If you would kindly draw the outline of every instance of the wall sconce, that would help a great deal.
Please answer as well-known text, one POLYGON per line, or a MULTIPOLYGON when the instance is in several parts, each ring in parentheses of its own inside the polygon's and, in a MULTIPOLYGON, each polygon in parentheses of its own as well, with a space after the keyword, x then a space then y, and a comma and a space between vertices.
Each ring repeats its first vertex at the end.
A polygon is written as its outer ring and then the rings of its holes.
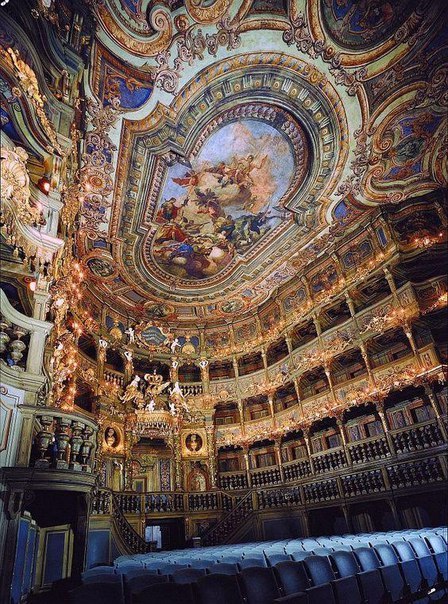
POLYGON ((45 175, 38 180, 37 185, 40 191, 46 195, 48 195, 50 191, 51 186, 50 181, 45 175))

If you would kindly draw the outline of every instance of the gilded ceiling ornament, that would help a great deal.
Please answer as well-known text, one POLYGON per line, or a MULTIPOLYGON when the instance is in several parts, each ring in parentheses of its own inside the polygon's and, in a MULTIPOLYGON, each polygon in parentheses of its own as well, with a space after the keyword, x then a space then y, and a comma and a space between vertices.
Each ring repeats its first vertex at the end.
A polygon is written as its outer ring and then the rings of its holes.
POLYGON ((203 0, 186 0, 185 5, 186 8, 191 17, 198 23, 203 24, 210 24, 219 20, 228 10, 231 4, 231 0, 215 0, 211 3, 203 0))
POLYGON ((96 238, 98 228, 104 221, 104 209, 110 206, 109 197, 113 189, 113 181, 112 177, 113 167, 113 153, 116 149, 108 134, 109 130, 114 126, 119 117, 119 99, 112 99, 111 104, 104 107, 90 98, 87 107, 90 123, 93 128, 87 132, 85 139, 85 152, 82 157, 81 180, 81 185, 83 193, 83 204, 81 209, 82 225, 91 237, 96 238))
POLYGON ((220 47, 225 47, 229 50, 234 50, 240 46, 241 40, 237 32, 237 24, 230 24, 230 19, 224 18, 217 25, 218 32, 214 34, 206 34, 205 38, 200 28, 196 32, 194 26, 180 32, 176 37, 177 56, 173 59, 173 67, 169 66, 171 53, 167 48, 161 51, 154 57, 158 67, 145 66, 153 75, 155 85, 171 95, 176 92, 184 64, 192 65, 197 60, 204 60, 205 51, 215 57, 220 47))
POLYGON ((48 118, 45 112, 45 108, 46 97, 40 93, 37 77, 33 69, 30 67, 21 59, 19 51, 9 47, 6 50, 0 47, 0 55, 13 69, 16 76, 19 81, 20 89, 27 97, 31 102, 35 110, 40 123, 51 145, 48 146, 49 151, 55 150, 59 155, 64 156, 65 152, 59 144, 57 138, 56 130, 52 122, 48 118))
POLYGON ((291 17, 289 28, 283 34, 283 40, 289 46, 295 44, 298 50, 308 55, 313 59, 320 57, 325 62, 329 64, 330 72, 334 75, 336 83, 345 86, 349 95, 352 96, 356 95, 359 88, 367 75, 367 71, 364 67, 354 71, 349 71, 342 66, 340 56, 331 45, 326 43, 322 40, 314 40, 310 32, 307 20, 303 14, 299 14, 295 17, 291 17))
POLYGON ((89 0, 92 5, 94 10, 105 29, 114 41, 127 51, 129 51, 138 56, 145 57, 154 57, 159 53, 167 50, 172 40, 173 32, 173 27, 171 17, 167 10, 158 7, 150 11, 149 18, 150 22, 150 26, 155 33, 151 34, 146 33, 137 37, 132 31, 128 30, 128 24, 123 21, 117 23, 118 18, 120 18, 119 12, 115 11, 114 0, 89 0))
POLYGON ((24 149, 16 146, 13 150, 5 147, 1 147, 1 173, 0 188, 3 200, 23 224, 34 225, 42 223, 42 213, 40 208, 31 200, 30 181, 26 165, 28 159, 28 155, 24 149))

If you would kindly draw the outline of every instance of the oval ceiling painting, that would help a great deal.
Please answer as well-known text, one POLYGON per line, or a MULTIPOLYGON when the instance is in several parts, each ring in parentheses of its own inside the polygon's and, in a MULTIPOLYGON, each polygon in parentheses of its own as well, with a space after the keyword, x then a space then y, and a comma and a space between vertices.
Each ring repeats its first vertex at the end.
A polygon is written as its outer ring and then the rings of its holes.
MULTIPOLYGON (((190 159, 190 167, 177 163, 168 169, 155 214, 156 231, 152 245, 152 255, 157 265, 168 274, 193 282, 214 276, 228 266, 236 256, 243 256, 278 226, 285 215, 283 203, 286 194, 290 187, 295 171, 294 150, 288 137, 273 125, 257 119, 245 119, 223 125, 208 136, 196 155, 190 159)), ((295 123, 292 128, 297 132, 295 123)), ((305 145, 301 148, 306 153, 305 145)))

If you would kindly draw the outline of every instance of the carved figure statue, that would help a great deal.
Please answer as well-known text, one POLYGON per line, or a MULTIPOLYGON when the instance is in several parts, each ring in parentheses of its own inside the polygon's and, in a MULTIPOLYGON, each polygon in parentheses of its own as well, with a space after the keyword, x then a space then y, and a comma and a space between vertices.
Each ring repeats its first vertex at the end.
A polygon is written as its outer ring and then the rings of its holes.
POLYGON ((170 396, 174 397, 178 396, 182 398, 183 399, 184 398, 184 394, 183 394, 178 381, 176 381, 173 388, 172 387, 169 391, 170 396))
POLYGON ((130 326, 125 331, 129 338, 129 343, 131 344, 135 343, 135 329, 130 326))
POLYGON ((176 354, 176 350, 177 348, 181 348, 181 345, 178 338, 175 338, 171 344, 170 347, 172 354, 176 354))

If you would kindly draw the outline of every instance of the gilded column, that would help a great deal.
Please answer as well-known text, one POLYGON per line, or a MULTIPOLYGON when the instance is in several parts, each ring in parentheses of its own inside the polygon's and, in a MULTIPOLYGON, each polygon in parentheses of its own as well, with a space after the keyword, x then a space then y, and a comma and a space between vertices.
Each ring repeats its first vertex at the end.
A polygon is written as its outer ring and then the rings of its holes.
POLYGON ((388 444, 390 450, 392 454, 395 454, 395 451, 390 433, 383 401, 375 403, 378 415, 382 424, 383 430, 385 434, 388 444))
POLYGON ((204 394, 209 394, 210 390, 209 368, 209 364, 208 360, 204 357, 199 361, 199 365, 201 370, 201 378, 203 389, 204 394))
POLYGON ((274 443, 274 448, 276 459, 280 474, 282 484, 284 481, 284 475, 281 456, 281 440, 275 440, 274 443))
POLYGON ((216 489, 217 485, 216 480, 217 475, 216 466, 215 435, 214 426, 209 424, 206 428, 208 459, 210 479, 212 489, 216 489))
POLYGON ((441 417, 439 405, 435 394, 433 390, 429 384, 425 384, 424 389, 427 396, 429 400, 435 415, 440 429, 444 437, 445 441, 448 441, 448 436, 446 428, 444 423, 441 417))
POLYGON ((347 459, 349 464, 352 465, 352 461, 350 453, 347 444, 347 439, 345 431, 345 427, 343 422, 341 418, 337 418, 337 423, 341 436, 342 442, 347 459))

